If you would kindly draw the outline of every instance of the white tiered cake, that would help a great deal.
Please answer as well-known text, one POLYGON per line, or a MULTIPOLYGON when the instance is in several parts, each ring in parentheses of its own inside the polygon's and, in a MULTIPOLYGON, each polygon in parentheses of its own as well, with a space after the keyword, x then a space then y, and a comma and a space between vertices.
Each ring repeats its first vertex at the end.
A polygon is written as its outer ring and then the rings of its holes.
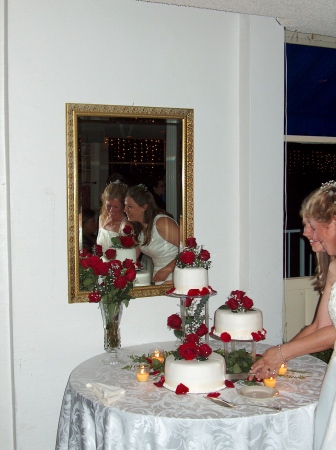
POLYGON ((175 290, 174 289, 174 294, 184 295, 188 295, 189 290, 193 289, 197 289, 200 291, 204 288, 208 288, 208 271, 204 268, 193 267, 191 268, 183 268, 175 267, 173 275, 173 282, 175 290))
POLYGON ((225 332, 229 334, 233 340, 253 340, 252 333, 257 333, 263 329, 263 319, 262 312, 258 309, 249 310, 245 312, 240 312, 234 313, 229 309, 216 309, 214 321, 215 326, 213 334, 219 337, 225 332))

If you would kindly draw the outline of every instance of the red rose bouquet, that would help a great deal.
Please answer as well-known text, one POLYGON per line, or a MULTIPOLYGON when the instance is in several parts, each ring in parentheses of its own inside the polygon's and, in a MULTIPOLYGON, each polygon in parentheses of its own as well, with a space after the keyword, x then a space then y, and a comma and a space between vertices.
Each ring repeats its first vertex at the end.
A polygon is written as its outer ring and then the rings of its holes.
POLYGON ((245 292, 240 290, 235 290, 237 291, 232 291, 225 305, 234 312, 246 312, 246 311, 251 309, 253 305, 253 301, 248 296, 247 297, 245 292))
POLYGON ((210 257, 210 253, 202 247, 198 246, 195 237, 191 237, 186 239, 186 245, 183 249, 182 252, 177 255, 176 264, 177 267, 182 268, 200 267, 201 268, 209 269, 211 264, 210 257))
POLYGON ((112 242, 112 247, 115 248, 123 249, 127 249, 135 247, 139 245, 137 241, 136 240, 132 227, 128 225, 126 225, 120 233, 116 236, 111 238, 112 242))
POLYGON ((88 253, 83 249, 80 253, 80 290, 89 291, 88 298, 90 303, 98 303, 102 301, 105 303, 124 303, 127 308, 129 301, 132 297, 130 293, 133 288, 133 282, 136 276, 136 272, 135 267, 132 261, 127 259, 123 262, 114 259, 116 250, 110 249, 104 255, 108 262, 104 262, 96 253, 92 254, 88 253))

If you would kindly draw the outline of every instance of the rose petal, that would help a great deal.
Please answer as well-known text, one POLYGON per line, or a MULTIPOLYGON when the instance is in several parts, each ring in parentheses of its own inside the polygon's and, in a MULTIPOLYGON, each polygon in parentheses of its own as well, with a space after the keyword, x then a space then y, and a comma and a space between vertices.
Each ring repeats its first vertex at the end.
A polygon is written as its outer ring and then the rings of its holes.
POLYGON ((233 382, 229 380, 225 380, 225 386, 228 388, 234 388, 235 386, 233 382))
POLYGON ((214 398, 216 398, 220 396, 220 393, 218 392, 211 392, 207 394, 207 397, 214 398))
POLYGON ((182 384, 179 384, 176 388, 175 393, 178 395, 184 395, 188 393, 189 392, 189 388, 181 383, 182 384))
POLYGON ((156 385, 155 386, 160 388, 163 387, 165 380, 164 376, 161 376, 159 381, 152 384, 156 385))

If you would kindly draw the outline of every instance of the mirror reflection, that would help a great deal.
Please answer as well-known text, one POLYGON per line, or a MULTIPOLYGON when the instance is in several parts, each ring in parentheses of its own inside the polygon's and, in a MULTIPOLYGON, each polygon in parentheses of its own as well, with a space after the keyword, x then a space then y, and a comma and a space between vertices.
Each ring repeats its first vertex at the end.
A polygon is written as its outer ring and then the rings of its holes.
POLYGON ((171 249, 164 247, 160 253, 166 257, 157 259, 153 250, 146 251, 148 240, 147 228, 152 232, 155 228, 164 239, 178 250, 179 242, 193 234, 193 110, 71 104, 67 104, 68 166, 69 196, 69 302, 86 301, 88 296, 79 286, 78 271, 79 258, 77 253, 83 249, 90 252, 95 244, 101 245, 105 251, 112 246, 112 238, 122 232, 124 227, 130 224, 140 244, 136 249, 136 256, 138 260, 138 272, 133 295, 137 297, 156 295, 163 295, 167 287, 160 284, 169 282, 171 275, 169 260, 171 249), (132 217, 131 210, 136 207, 147 215, 132 217), (133 196, 126 193, 133 188, 133 196), (149 217, 157 216, 155 223, 149 217))

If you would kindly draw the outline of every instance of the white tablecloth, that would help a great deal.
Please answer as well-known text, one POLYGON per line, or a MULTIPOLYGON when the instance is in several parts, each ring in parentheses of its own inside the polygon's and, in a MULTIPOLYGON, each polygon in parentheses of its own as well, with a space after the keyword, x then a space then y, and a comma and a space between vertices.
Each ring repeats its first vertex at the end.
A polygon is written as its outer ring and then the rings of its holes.
MULTIPOLYGON (((91 450, 95 449, 108 450, 150 450, 154 449, 219 450, 307 450, 312 449, 314 413, 326 365, 319 360, 310 356, 299 357, 289 362, 289 369, 303 371, 304 379, 279 377, 276 388, 280 391, 280 396, 263 401, 255 400, 259 404, 272 404, 284 408, 280 413, 248 405, 249 400, 239 395, 236 389, 225 388, 220 395, 225 399, 243 406, 231 409, 218 406, 203 398, 202 394, 178 395, 164 388, 157 388, 152 381, 141 383, 137 382, 134 372, 117 367, 106 366, 102 363, 103 355, 99 355, 80 364, 71 374, 65 390, 58 427, 56 450, 91 450), (123 387, 127 391, 120 400, 108 407, 104 406, 85 385, 91 382, 98 382, 123 387)), ((156 344, 147 344, 123 349, 124 354, 141 356, 156 344)), ((173 343, 155 343, 167 350, 173 349, 173 343)), ((258 343, 258 352, 262 353, 266 346, 258 343)), ((211 342, 212 347, 218 346, 219 342, 211 342)), ((299 376, 297 372, 292 373, 299 376)))

